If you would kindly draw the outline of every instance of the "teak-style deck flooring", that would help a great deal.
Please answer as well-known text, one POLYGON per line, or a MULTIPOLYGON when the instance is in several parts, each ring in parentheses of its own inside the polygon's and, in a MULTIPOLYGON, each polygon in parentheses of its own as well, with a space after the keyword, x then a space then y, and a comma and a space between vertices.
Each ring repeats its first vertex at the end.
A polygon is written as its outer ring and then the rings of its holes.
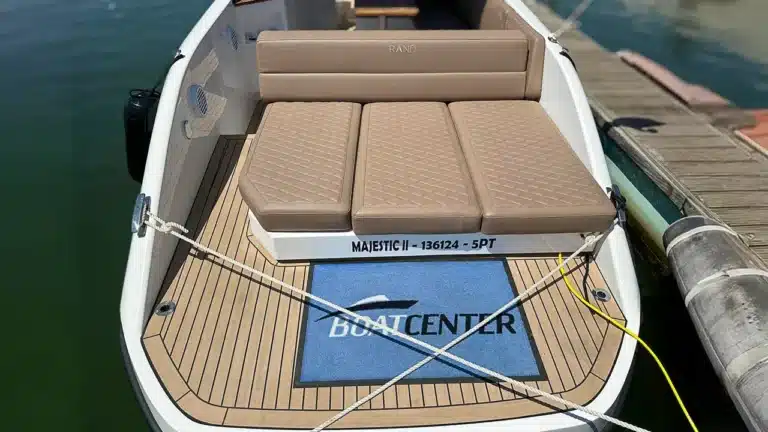
MULTIPOLYGON (((568 49, 576 64, 579 75, 599 124, 655 183, 687 214, 701 214, 721 220, 741 235, 757 255, 768 263, 768 158, 763 152, 739 139, 736 134, 714 127, 707 116, 695 113, 650 79, 627 64, 578 30, 570 30, 558 38, 561 44, 568 49)), ((535 2, 530 8, 551 31, 560 28, 564 20, 541 2, 535 2)))
MULTIPOLYGON (((158 377, 170 397, 187 416, 201 423, 234 426, 280 428, 312 428, 376 388, 369 386, 322 386, 298 388, 293 386, 297 351, 305 302, 284 290, 180 244, 177 248, 157 303, 175 301, 176 309, 171 315, 152 314, 144 334, 143 344, 158 377)), ((561 278, 522 303, 547 379, 527 383, 580 404, 586 404, 600 392, 613 367, 622 339, 622 333, 579 303, 568 290, 561 278)), ((454 382, 396 385, 335 425, 341 428, 433 425, 476 422, 530 416, 560 409, 524 392, 480 380, 473 382, 454 382)), ((221 137, 213 155, 186 225, 199 242, 295 286, 306 288, 310 263, 277 263, 264 253, 249 234, 246 207, 235 184, 241 164, 249 148, 250 137, 221 137)), ((507 264, 516 285, 521 291, 557 265, 555 256, 538 257, 507 257, 507 264)), ((601 302, 591 298, 592 302, 623 323, 623 314, 613 300, 601 302)), ((570 264, 571 280, 581 288, 583 261, 570 264)), ((594 265, 589 276, 593 287, 609 289, 594 265)))

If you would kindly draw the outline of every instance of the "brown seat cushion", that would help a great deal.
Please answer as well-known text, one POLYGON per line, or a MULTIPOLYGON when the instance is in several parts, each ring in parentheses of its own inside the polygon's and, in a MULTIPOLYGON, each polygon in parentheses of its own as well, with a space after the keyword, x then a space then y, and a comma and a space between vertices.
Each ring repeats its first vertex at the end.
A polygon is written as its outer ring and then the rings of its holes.
POLYGON ((276 102, 267 106, 239 180, 239 187, 244 200, 264 228, 269 231, 347 231, 351 229, 350 218, 353 178, 356 155, 361 108, 360 104, 347 102, 276 102))
POLYGON ((265 31, 260 34, 257 42, 260 95, 266 101, 335 101, 340 100, 356 102, 434 101, 524 99, 527 84, 528 40, 525 34, 516 30, 438 30, 296 31, 265 31))
POLYGON ((605 230, 615 217, 615 209, 605 193, 576 155, 539 103, 531 101, 477 101, 473 102, 454 102, 449 106, 483 211, 482 232, 491 234, 590 232, 605 230))
POLYGON ((366 104, 363 108, 352 209, 352 225, 356 234, 425 233, 448 233, 477 232, 480 227, 480 211, 466 164, 446 104, 437 102, 395 102, 366 104))

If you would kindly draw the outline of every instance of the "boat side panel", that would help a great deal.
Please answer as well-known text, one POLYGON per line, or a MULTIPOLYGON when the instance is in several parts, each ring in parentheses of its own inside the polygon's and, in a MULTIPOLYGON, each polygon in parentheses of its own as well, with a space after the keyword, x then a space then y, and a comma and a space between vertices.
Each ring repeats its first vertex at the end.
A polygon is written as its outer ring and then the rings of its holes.
MULTIPOLYGON (((151 210, 165 220, 182 221, 186 220, 210 157, 221 134, 245 134, 257 97, 255 61, 248 53, 255 52, 255 44, 248 44, 244 35, 250 30, 242 19, 238 21, 236 10, 228 0, 217 0, 212 4, 181 45, 179 51, 184 57, 171 66, 165 81, 152 136, 141 192, 152 198, 151 210)), ((175 238, 166 236, 155 237, 154 233, 148 233, 144 238, 133 238, 124 288, 124 300, 121 306, 124 317, 129 315, 137 333, 155 299, 176 244, 175 238)), ((283 28, 285 24, 281 8, 280 13, 266 14, 260 21, 253 16, 250 24, 258 27, 283 28)), ((253 15, 257 5, 239 8, 253 15)))
POLYGON ((560 54, 561 47, 548 41, 546 45, 541 99, 540 103, 550 117, 555 123, 580 159, 589 170, 604 190, 610 185, 610 178, 607 169, 601 143, 592 113, 577 75, 568 59, 560 54))

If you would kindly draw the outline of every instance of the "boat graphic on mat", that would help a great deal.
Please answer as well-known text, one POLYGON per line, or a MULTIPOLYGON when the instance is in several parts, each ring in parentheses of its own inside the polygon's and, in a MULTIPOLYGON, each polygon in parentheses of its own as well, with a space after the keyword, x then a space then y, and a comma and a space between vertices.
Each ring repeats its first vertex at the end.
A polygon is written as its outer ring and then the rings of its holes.
MULTIPOLYGON (((382 309, 408 309, 419 301, 415 300, 391 300, 384 295, 375 295, 360 300, 347 307, 346 309, 352 312, 373 310, 382 309)), ((317 319, 316 322, 345 313, 341 311, 335 311, 317 319)))

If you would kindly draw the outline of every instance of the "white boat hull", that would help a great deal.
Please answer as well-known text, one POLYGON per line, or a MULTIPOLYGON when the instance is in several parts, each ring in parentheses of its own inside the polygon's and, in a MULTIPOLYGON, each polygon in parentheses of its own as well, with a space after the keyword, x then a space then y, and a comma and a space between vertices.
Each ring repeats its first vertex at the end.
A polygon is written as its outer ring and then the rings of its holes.
MULTIPOLYGON (((172 66, 166 79, 156 119, 141 192, 152 198, 151 211, 166 220, 184 222, 190 212, 220 135, 245 134, 256 103, 254 97, 258 90, 258 80, 253 78, 254 44, 248 44, 242 35, 270 27, 285 28, 289 20, 274 5, 282 3, 276 0, 264 3, 264 14, 243 18, 229 0, 215 0, 182 44, 179 51, 186 57, 172 66), (189 81, 205 77, 205 91, 223 98, 216 122, 207 125, 195 124, 180 127, 190 116, 185 94, 189 81), (234 54, 225 35, 230 27, 240 36, 241 44, 234 54)), ((178 242, 172 237, 148 229, 145 235, 132 237, 123 289, 120 311, 125 360, 137 393, 152 424, 161 431, 221 431, 223 427, 197 422, 182 411, 160 382, 142 341, 145 327, 152 313, 178 242)), ((606 188, 610 181, 590 109, 577 75, 568 59, 560 55, 561 46, 547 40, 541 104, 599 184, 606 188)), ((597 263, 625 318, 628 328, 637 332, 640 324, 640 297, 626 236, 620 227, 611 233, 597 257, 597 263)), ((602 429, 606 423, 589 415, 569 412, 473 424, 422 426, 420 430, 461 431, 478 430, 561 431, 590 431, 602 429)), ((630 337, 624 336, 610 374, 599 394, 585 405, 598 412, 613 414, 620 408, 622 394, 627 384, 636 344, 630 337)), ((343 233, 326 239, 329 243, 318 252, 288 235, 273 241, 270 252, 281 260, 295 257, 338 258, 352 250, 350 233, 343 233)), ((538 235, 533 237, 511 236, 497 240, 500 249, 490 251, 489 244, 473 252, 493 254, 518 254, 523 244, 542 252, 575 250, 580 240, 575 234, 550 237, 538 235)), ((520 0, 506 0, 523 18, 543 35, 549 31, 520 0)), ((467 243, 491 239, 486 235, 466 235, 467 243)), ((444 240, 465 242, 465 236, 450 236, 444 240)), ((225 427, 229 430, 254 431, 260 428, 225 427)), ((427 238, 408 237, 418 244, 427 238)), ((429 255, 450 254, 446 251, 435 251, 429 255)), ((389 428, 397 431, 411 428, 389 428)))

